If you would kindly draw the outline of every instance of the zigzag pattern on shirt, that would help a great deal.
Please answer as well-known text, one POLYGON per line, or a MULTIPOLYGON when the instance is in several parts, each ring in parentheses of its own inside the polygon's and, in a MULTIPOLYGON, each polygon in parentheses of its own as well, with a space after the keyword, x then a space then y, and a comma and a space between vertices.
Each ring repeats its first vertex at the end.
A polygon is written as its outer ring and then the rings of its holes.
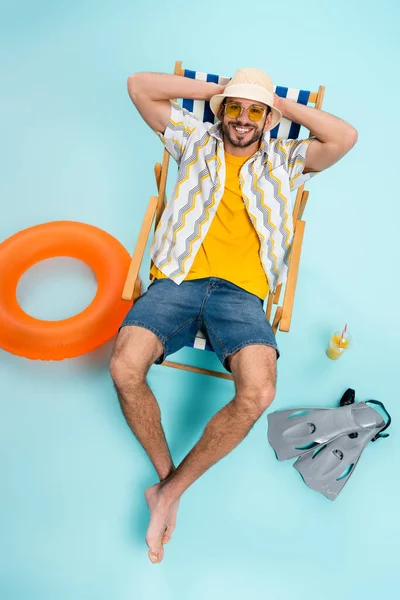
MULTIPOLYGON (((184 240, 185 247, 183 252, 176 259, 178 262, 178 267, 170 276, 172 279, 184 273, 185 265, 186 260, 192 255, 192 245, 201 237, 203 224, 208 221, 210 208, 215 204, 215 193, 219 187, 218 178, 217 176, 217 182, 213 184, 209 191, 209 195, 203 205, 203 210, 200 216, 196 220, 194 224, 193 233, 184 240)), ((210 159, 217 158, 218 162, 217 172, 220 166, 220 162, 215 152, 211 151, 205 158, 207 164, 210 159)), ((206 166, 200 174, 200 179, 199 183, 209 176, 208 167, 206 166)), ((193 189, 190 193, 195 196, 202 191, 202 187, 200 184, 197 189, 193 189)))
MULTIPOLYGON (((159 248, 155 253, 153 257, 153 262, 155 262, 163 251, 165 243, 167 239, 168 235, 172 222, 173 217, 173 213, 171 213, 168 219, 167 225, 163 236, 160 242, 160 246, 159 248)), ((155 238, 152 247, 156 244, 156 236, 155 238)), ((160 222, 160 227, 162 224, 162 222, 160 222)))
MULTIPOLYGON (((179 185, 189 178, 191 166, 197 161, 198 150, 204 143, 207 138, 207 132, 205 132, 202 138, 195 143, 193 147, 193 153, 189 156, 181 163, 183 154, 181 145, 178 140, 170 139, 165 140, 166 147, 171 151, 173 147, 176 151, 176 155, 172 154, 176 161, 181 164, 178 173, 178 177, 173 194, 173 197, 170 202, 177 199, 179 195, 179 185), (171 149, 171 142, 173 145, 171 149)), ((168 238, 173 218, 173 210, 172 210, 165 227, 161 221, 158 228, 164 228, 164 233, 160 241, 158 249, 154 255, 153 262, 155 262, 164 251, 165 244, 168 238)), ((177 132, 178 131, 183 132, 182 135, 187 141, 195 128, 184 127, 184 121, 174 121, 171 116, 167 129, 177 132)), ((170 251, 173 246, 174 238, 169 247, 165 258, 162 264, 168 264, 172 259, 172 255, 170 251)), ((187 110, 182 110, 184 117, 189 114, 187 110)), ((156 243, 156 235, 151 248, 152 250, 156 243)), ((178 226, 176 223, 173 232, 174 233, 178 226)), ((180 107, 172 102, 173 107, 180 107)))
MULTIPOLYGON (((288 267, 288 250, 290 249, 291 237, 291 233, 288 225, 289 215, 287 209, 287 197, 282 192, 282 182, 280 178, 276 177, 273 173, 273 165, 269 160, 267 163, 270 169, 268 173, 264 172, 264 176, 267 181, 272 184, 274 191, 274 196, 279 205, 279 214, 281 218, 279 229, 282 236, 283 261, 288 267)), ((282 161, 282 165, 287 172, 286 164, 287 154, 285 148, 281 146, 281 140, 277 140, 274 144, 274 149, 282 161)))
MULTIPOLYGON (((184 226, 187 214, 195 207, 195 196, 202 191, 203 178, 209 177, 209 171, 207 166, 207 162, 215 154, 213 145, 211 151, 205 156, 206 165, 199 175, 196 176, 197 185, 189 191, 186 204, 179 210, 177 220, 173 228, 173 236, 169 247, 167 251, 167 257, 160 263, 159 268, 167 266, 172 261, 172 255, 171 251, 172 247, 176 245, 176 236, 179 231, 184 226), (166 259, 169 255, 169 260, 166 259)), ((189 178, 189 173, 191 166, 197 162, 197 158, 198 150, 204 146, 205 140, 209 137, 207 132, 201 139, 194 144, 192 155, 186 159, 181 164, 181 168, 183 165, 183 176, 180 177, 176 188, 175 198, 177 198, 180 185, 189 178)), ((203 211, 200 220, 206 216, 206 207, 210 200, 210 196, 203 207, 203 211)), ((188 248, 188 241, 194 233, 185 240, 185 254, 188 248)), ((215 188, 215 183, 212 188, 212 199, 215 188)), ((195 227, 199 220, 198 218, 195 223, 195 227)), ((179 256, 180 266, 182 261, 179 256)), ((201 231, 200 224, 199 231, 201 231)))
POLYGON ((177 132, 182 132, 182 136, 187 139, 188 139, 193 132, 194 128, 190 129, 189 127, 185 127, 182 122, 176 123, 176 124, 172 121, 169 122, 168 128, 172 131, 176 133, 177 132))
MULTIPOLYGON (((172 137, 166 139, 165 134, 160 136, 173 158, 179 163, 183 155, 182 146, 186 146, 186 143, 195 129, 185 126, 184 120, 174 121, 171 115, 171 117, 167 127, 169 135, 171 132, 178 133, 177 137, 182 137, 181 141, 172 137)), ((182 108, 183 117, 190 115, 188 111, 182 108)), ((181 108, 175 103, 171 103, 175 111, 181 108)))
MULTIPOLYGON (((179 164, 182 158, 183 154, 183 148, 181 142, 177 139, 171 138, 165 141, 165 145, 167 149, 176 162, 179 164)), ((181 135, 184 142, 184 146, 186 146, 188 140, 191 134, 191 130, 187 129, 181 131, 181 135)))
POLYGON ((275 283, 279 277, 279 271, 277 267, 277 257, 274 251, 275 239, 274 240, 275 227, 271 220, 271 209, 264 204, 263 193, 257 186, 255 180, 255 173, 254 168, 250 162, 247 168, 251 183, 250 182, 250 187, 256 199, 256 205, 263 217, 263 224, 270 234, 267 240, 268 253, 268 257, 271 264, 271 268, 270 273, 273 280, 273 287, 275 287, 275 283))
POLYGON ((286 149, 280 145, 282 140, 278 139, 276 139, 273 144, 273 148, 274 152, 278 155, 281 161, 281 165, 279 166, 283 166, 287 172, 287 165, 286 163, 288 158, 286 149))
POLYGON ((242 176, 240 176, 240 184, 246 209, 249 217, 254 228, 257 234, 260 244, 260 249, 259 254, 262 266, 267 278, 268 283, 269 285, 269 274, 272 268, 272 264, 269 256, 265 257, 265 249, 266 245, 264 237, 257 227, 256 218, 251 212, 249 198, 245 195, 244 190, 244 180, 242 176), (267 263, 269 267, 268 274, 265 270, 265 266, 267 263))
POLYGON ((192 246, 201 235, 201 231, 203 224, 207 221, 209 208, 214 204, 214 196, 216 185, 214 184, 210 191, 206 201, 204 204, 204 209, 202 213, 194 223, 194 230, 192 234, 185 239, 185 251, 177 257, 178 264, 178 268, 168 276, 173 279, 184 272, 184 262, 191 256, 192 250, 192 246))
POLYGON ((265 179, 273 186, 274 192, 274 196, 279 206, 279 211, 280 219, 279 228, 282 238, 281 246, 283 251, 283 263, 288 267, 291 237, 291 233, 287 226, 288 219, 288 215, 286 207, 287 203, 287 198, 281 194, 281 181, 273 175, 271 170, 270 174, 264 174, 265 179))
POLYGON ((179 190, 179 186, 190 178, 190 170, 193 165, 197 162, 200 149, 204 147, 209 140, 209 136, 208 132, 204 132, 203 136, 193 144, 193 149, 192 153, 183 160, 180 165, 176 187, 176 193, 174 194, 174 198, 178 197, 179 190))
POLYGON ((303 152, 307 146, 311 143, 311 140, 295 140, 290 144, 290 148, 288 161, 289 169, 294 170, 296 163, 298 163, 305 167, 306 156, 301 150, 302 148, 303 152), (298 150, 299 146, 301 149, 298 150), (306 142, 306 144, 303 143, 306 142))

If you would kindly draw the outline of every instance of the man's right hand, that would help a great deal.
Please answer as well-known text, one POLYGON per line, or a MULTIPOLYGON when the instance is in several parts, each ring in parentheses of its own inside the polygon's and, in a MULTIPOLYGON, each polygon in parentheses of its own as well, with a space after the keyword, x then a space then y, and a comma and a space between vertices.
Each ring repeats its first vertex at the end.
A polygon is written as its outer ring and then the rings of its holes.
POLYGON ((128 91, 131 98, 137 109, 147 124, 156 132, 164 133, 170 119, 171 108, 169 101, 179 98, 186 98, 202 100, 209 100, 213 95, 222 93, 225 87, 216 83, 206 82, 175 75, 155 73, 138 73, 131 75, 128 79, 128 91))

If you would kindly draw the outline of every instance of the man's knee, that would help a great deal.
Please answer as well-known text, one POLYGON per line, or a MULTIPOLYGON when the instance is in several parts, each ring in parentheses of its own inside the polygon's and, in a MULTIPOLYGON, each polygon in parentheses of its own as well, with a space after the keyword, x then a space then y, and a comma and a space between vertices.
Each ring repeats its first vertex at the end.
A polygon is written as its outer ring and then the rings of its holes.
POLYGON ((129 355, 125 352, 117 355, 113 355, 110 362, 110 374, 116 389, 119 392, 123 392, 128 385, 132 385, 136 381, 140 381, 140 379, 145 379, 146 374, 140 374, 134 361, 130 360, 129 355))
POLYGON ((122 391, 127 385, 145 378, 146 374, 145 373, 141 374, 134 361, 130 359, 129 355, 125 352, 117 355, 118 356, 113 355, 110 362, 110 374, 115 386, 118 391, 122 391))
POLYGON ((274 385, 270 384, 264 388, 260 396, 259 404, 262 411, 263 412, 268 408, 273 401, 275 397, 276 393, 276 389, 274 385))
POLYGON ((257 418, 261 415, 272 402, 275 396, 276 368, 276 351, 272 346, 256 345, 245 347, 233 355, 230 364, 236 387, 236 396, 246 410, 249 411, 257 418))
POLYGON ((151 332, 143 328, 132 326, 126 326, 119 332, 110 363, 110 373, 116 387, 120 389, 135 382, 139 383, 145 381, 147 373, 151 366, 162 352, 162 345, 158 338, 151 332))
POLYGON ((256 419, 260 417, 273 401, 276 393, 275 385, 270 382, 267 382, 261 385, 253 385, 244 389, 237 395, 237 399, 241 404, 245 410, 252 414, 256 419))

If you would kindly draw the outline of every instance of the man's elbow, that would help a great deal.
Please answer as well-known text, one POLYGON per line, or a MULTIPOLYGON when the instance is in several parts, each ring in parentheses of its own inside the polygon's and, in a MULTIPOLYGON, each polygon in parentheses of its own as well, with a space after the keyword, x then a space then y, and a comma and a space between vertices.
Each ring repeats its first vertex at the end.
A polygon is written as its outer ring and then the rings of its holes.
POLYGON ((144 73, 134 73, 128 77, 127 84, 128 93, 132 99, 140 93, 143 89, 144 73))
POLYGON ((352 126, 350 125, 349 124, 345 135, 343 141, 344 151, 347 152, 351 150, 354 146, 356 143, 358 139, 358 133, 356 129, 352 126))

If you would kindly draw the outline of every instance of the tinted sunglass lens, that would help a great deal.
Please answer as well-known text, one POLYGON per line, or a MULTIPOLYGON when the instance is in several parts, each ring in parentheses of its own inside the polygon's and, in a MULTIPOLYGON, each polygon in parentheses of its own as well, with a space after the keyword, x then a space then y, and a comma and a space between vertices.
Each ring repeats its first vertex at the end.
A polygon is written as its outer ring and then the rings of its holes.
POLYGON ((229 118, 236 118, 240 115, 241 111, 241 107, 237 104, 231 103, 227 103, 226 106, 226 114, 227 114, 229 118))
POLYGON ((249 116, 250 119, 254 121, 258 121, 262 119, 264 112, 264 110, 260 107, 250 107, 248 112, 249 116))

